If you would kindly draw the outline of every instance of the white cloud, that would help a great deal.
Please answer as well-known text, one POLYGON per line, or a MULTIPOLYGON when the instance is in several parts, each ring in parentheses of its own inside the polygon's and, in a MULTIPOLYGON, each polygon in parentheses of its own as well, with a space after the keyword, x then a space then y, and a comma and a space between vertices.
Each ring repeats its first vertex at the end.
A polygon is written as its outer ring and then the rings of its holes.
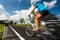
POLYGON ((10 15, 10 20, 20 20, 20 18, 24 18, 25 20, 29 19, 28 16, 28 14, 32 11, 33 7, 32 5, 29 9, 23 10, 15 10, 14 12, 15 14, 11 16, 10 15))
POLYGON ((10 16, 10 20, 17 21, 20 19, 20 15, 18 14, 10 16))
POLYGON ((17 14, 17 13, 20 14, 20 11, 19 10, 15 10, 14 13, 17 14))
POLYGON ((0 12, 1 16, 0 14, 0 20, 8 19, 9 17, 8 11, 7 13, 4 8, 0 3, 0 12))
POLYGON ((37 2, 41 0, 31 0, 31 4, 35 4, 37 2))
POLYGON ((7 19, 15 21, 17 21, 21 18, 25 18, 24 19, 28 18, 27 15, 28 17, 29 9, 25 10, 15 10, 14 13, 16 14, 12 15, 9 15, 8 11, 7 13, 6 11, 2 5, 0 3, 0 20, 4 20, 7 19))
POLYGON ((3 9, 4 9, 2 5, 0 3, 0 10, 3 9))
POLYGON ((0 20, 3 20, 8 18, 3 14, 1 15, 0 16, 0 20))
POLYGON ((29 9, 23 10, 16 10, 14 11, 15 15, 10 16, 10 19, 13 20, 20 20, 18 19, 23 18, 27 20, 28 18, 29 20, 28 15, 31 11, 32 11, 34 7, 32 5, 29 9))
POLYGON ((19 11, 21 10, 17 10, 14 12, 15 14, 9 17, 11 18, 9 19, 14 20, 19 20, 21 18, 26 18, 27 14, 28 14, 28 10, 23 10, 19 11))
MULTIPOLYGON (((57 2, 57 0, 53 0, 50 2, 45 2, 47 1, 43 2, 45 5, 46 7, 47 5, 49 9, 55 7, 55 5, 57 2)), ((42 1, 40 0, 31 0, 31 3, 32 5, 39 1, 42 1)))
POLYGON ((53 7, 55 7, 55 5, 57 2, 57 0, 54 0, 50 2, 42 2, 46 5, 44 6, 48 6, 49 8, 49 9, 53 7))
POLYGON ((20 18, 20 14, 19 13, 21 12, 16 10, 14 13, 16 14, 11 16, 11 14, 10 16, 8 12, 6 12, 6 11, 2 5, 0 3, 0 12, 1 16, 0 14, 0 20, 6 20, 4 19, 15 20, 13 21, 21 19, 20 18))

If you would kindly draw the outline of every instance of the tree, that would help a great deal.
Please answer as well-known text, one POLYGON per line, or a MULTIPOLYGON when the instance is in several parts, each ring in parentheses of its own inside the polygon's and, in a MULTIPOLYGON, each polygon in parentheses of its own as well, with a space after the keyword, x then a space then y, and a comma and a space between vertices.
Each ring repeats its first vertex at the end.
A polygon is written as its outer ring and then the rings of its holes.
POLYGON ((13 24, 13 21, 11 19, 10 24, 13 24))
POLYGON ((17 24, 15 21, 14 24, 17 24))
POLYGON ((25 23, 25 22, 24 18, 20 18, 20 22, 21 24, 24 23, 25 23))
POLYGON ((4 22, 4 20, 0 20, 0 24, 3 24, 4 22))

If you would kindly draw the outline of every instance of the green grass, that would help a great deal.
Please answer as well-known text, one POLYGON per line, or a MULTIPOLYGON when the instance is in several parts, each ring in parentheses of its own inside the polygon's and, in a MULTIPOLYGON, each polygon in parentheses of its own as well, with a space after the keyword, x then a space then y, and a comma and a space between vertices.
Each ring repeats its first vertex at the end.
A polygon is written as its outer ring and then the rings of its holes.
POLYGON ((0 31, 0 38, 2 38, 3 34, 3 30, 1 33, 0 31))
POLYGON ((1 25, 0 23, 0 38, 2 38, 3 31, 4 29, 4 25, 1 25))
POLYGON ((4 25, 0 25, 0 32, 2 32, 4 28, 4 25))
POLYGON ((29 26, 33 26, 30 24, 14 24, 14 26, 20 26, 24 27, 29 26))

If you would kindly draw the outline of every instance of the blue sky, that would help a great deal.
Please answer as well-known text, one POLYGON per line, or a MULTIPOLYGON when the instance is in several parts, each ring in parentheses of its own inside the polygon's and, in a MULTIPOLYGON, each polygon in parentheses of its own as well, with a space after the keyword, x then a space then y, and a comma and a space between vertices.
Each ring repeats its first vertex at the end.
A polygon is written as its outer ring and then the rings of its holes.
POLYGON ((25 0, 21 0, 21 2, 20 2, 17 0, 0 0, 0 4, 2 4, 5 10, 11 14, 15 14, 12 12, 15 10, 19 10, 28 9, 30 6, 30 1, 26 0, 25 2, 25 0))
MULTIPOLYGON (((0 20, 7 19, 9 15, 10 18, 8 19, 15 20, 19 20, 21 16, 22 17, 25 18, 23 17, 27 18, 27 15, 25 15, 30 11, 27 10, 30 10, 31 7, 33 2, 35 1, 33 0, 0 0, 0 20), (23 13, 27 13, 25 14, 24 14, 23 13), (22 16, 21 14, 22 14, 23 14, 22 16), (16 15, 16 13, 17 13, 17 14, 16 15)), ((54 7, 48 10, 51 12, 49 13, 56 14, 60 15, 60 0, 56 0, 58 1, 53 5, 54 7)), ((45 0, 43 1, 49 2, 53 1, 51 0, 45 0)), ((52 2, 52 4, 53 4, 53 3, 52 2)))
MULTIPOLYGON (((0 4, 3 5, 4 9, 9 13, 11 14, 9 15, 13 15, 14 14, 13 11, 17 10, 21 10, 28 9, 31 5, 30 0, 20 0, 20 3, 19 0, 0 0, 0 4)), ((60 0, 57 0, 57 3, 55 5, 57 6, 51 9, 50 8, 50 12, 54 14, 55 13, 56 14, 60 14, 60 0)), ((45 0, 47 1, 49 0, 45 0)))

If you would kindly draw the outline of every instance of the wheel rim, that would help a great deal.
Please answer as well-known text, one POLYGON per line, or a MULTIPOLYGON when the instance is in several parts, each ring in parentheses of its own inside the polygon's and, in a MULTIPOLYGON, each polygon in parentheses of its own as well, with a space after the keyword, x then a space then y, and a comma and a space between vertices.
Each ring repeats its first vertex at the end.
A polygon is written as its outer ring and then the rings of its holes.
POLYGON ((26 34, 29 36, 33 36, 34 32, 33 33, 32 29, 26 29, 26 34))

